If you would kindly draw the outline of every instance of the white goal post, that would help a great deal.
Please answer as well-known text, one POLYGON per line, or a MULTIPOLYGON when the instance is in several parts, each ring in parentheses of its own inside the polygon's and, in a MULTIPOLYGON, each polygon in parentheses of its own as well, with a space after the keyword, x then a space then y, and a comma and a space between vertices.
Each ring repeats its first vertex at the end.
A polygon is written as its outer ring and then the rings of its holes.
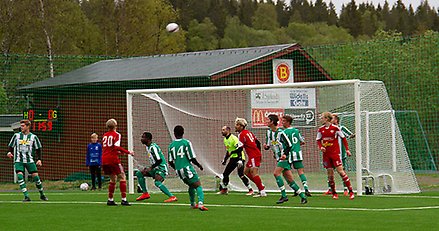
MULTIPOLYGON (((355 133, 355 139, 350 139, 349 144, 352 156, 347 159, 346 171, 359 196, 373 188, 373 193, 416 193, 420 191, 394 115, 391 105, 384 84, 379 81, 339 80, 335 81, 305 82, 299 83, 209 87, 127 90, 127 118, 128 148, 136 153, 135 157, 128 156, 128 175, 129 193, 134 193, 135 184, 133 172, 135 168, 148 165, 144 147, 139 140, 144 130, 153 133, 153 139, 161 148, 166 158, 168 145, 174 139, 173 132, 174 125, 182 125, 185 129, 185 138, 192 142, 198 161, 205 167, 203 172, 198 171, 204 188, 213 190, 217 188, 218 179, 225 167, 220 164, 225 152, 221 130, 222 126, 227 125, 234 129, 234 118, 239 117, 246 118, 249 123, 247 127, 261 142, 265 142, 265 133, 267 129, 264 118, 269 114, 274 113, 279 115, 290 114, 294 119, 292 126, 297 127, 307 142, 302 148, 304 159, 303 164, 311 192, 321 192, 327 190, 326 173, 321 164, 322 159, 315 140, 318 127, 320 127, 319 114, 326 111, 340 114, 341 123, 355 133)), ((261 179, 269 191, 278 191, 272 172, 276 164, 270 151, 263 151, 263 161, 260 168, 261 179)), ((188 190, 171 169, 165 183, 171 191, 188 190)), ((229 189, 239 191, 246 190, 237 175, 233 172, 230 177, 229 189)), ((336 176, 337 190, 342 190, 342 183, 340 177, 336 176)), ((300 179, 293 168, 295 180, 301 188, 300 179)), ((149 189, 154 191, 154 185, 148 182, 149 189)))

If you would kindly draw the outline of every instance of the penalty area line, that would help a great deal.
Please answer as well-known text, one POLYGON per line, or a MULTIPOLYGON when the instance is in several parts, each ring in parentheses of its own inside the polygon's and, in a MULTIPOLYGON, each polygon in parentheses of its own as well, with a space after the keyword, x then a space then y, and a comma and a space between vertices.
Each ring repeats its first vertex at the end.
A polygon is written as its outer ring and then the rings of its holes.
MULTIPOLYGON (((296 206, 271 206, 249 205, 235 205, 231 204, 227 205, 215 204, 206 204, 205 203, 206 207, 241 208, 274 209, 294 209, 317 210, 328 210, 351 211, 380 211, 384 212, 389 211, 401 211, 420 210, 435 209, 439 209, 439 206, 430 206, 412 207, 390 208, 357 208, 327 207, 318 207, 296 206)), ((1 201, 0 199, 0 204, 94 204, 105 205, 107 202, 85 201, 33 201, 29 202, 15 201, 1 201)), ((189 207, 189 204, 175 203, 154 203, 148 202, 144 203, 136 202, 129 202, 133 205, 154 206, 185 206, 189 207)))

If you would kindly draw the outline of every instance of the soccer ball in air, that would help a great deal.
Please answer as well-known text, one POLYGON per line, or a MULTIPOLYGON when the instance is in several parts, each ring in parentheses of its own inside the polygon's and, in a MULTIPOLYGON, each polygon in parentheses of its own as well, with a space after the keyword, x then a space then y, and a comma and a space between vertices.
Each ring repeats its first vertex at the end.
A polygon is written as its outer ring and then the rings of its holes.
POLYGON ((89 185, 87 183, 83 183, 80 185, 80 189, 83 191, 87 191, 89 189, 89 185))
POLYGON ((166 27, 166 29, 167 31, 172 33, 173 32, 178 32, 179 30, 179 25, 175 23, 169 23, 166 27))

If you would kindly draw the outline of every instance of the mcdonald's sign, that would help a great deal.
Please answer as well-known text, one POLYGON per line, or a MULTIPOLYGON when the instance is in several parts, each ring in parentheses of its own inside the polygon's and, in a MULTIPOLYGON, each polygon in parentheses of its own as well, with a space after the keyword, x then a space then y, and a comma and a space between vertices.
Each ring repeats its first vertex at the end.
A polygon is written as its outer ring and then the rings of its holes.
POLYGON ((275 114, 281 117, 284 115, 284 109, 278 108, 252 108, 252 128, 266 128, 267 125, 268 115, 273 114, 275 114))

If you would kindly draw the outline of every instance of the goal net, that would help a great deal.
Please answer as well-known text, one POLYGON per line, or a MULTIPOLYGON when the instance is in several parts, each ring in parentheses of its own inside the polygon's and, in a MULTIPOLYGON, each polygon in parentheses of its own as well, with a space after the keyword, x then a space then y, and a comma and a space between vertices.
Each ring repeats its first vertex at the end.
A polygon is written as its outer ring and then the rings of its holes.
MULTIPOLYGON (((339 114, 341 124, 356 134, 354 138, 347 139, 353 156, 347 158, 346 171, 358 194, 367 193, 416 193, 420 191, 383 82, 373 81, 341 80, 333 81, 281 84, 190 88, 127 90, 128 146, 137 153, 134 158, 129 157, 129 191, 133 194, 136 183, 132 173, 134 169, 148 166, 145 148, 139 140, 145 130, 153 134, 153 141, 160 146, 166 158, 168 146, 174 138, 173 129, 176 125, 182 125, 185 129, 184 137, 192 142, 198 161, 204 166, 204 171, 197 170, 204 188, 208 190, 216 190, 224 167, 221 163, 225 153, 221 129, 225 124, 234 130, 234 121, 236 117, 243 117, 249 122, 247 129, 253 132, 260 141, 265 142, 266 127, 265 122, 268 114, 290 115, 294 118, 292 126, 298 128, 307 143, 302 146, 304 170, 311 192, 324 191, 328 189, 326 172, 322 165, 322 155, 318 148, 315 140, 318 127, 320 127, 319 114, 326 111, 339 114)), ((263 161, 259 170, 263 182, 268 190, 279 191, 272 173, 276 165, 271 150, 262 150, 263 161)), ((171 168, 165 183, 171 191, 188 190, 185 186, 171 168)), ((229 190, 243 191, 247 189, 238 177, 235 169, 230 176, 229 190)), ((336 174, 336 190, 344 190, 340 177, 336 174)), ((293 171, 296 182, 303 188, 296 170, 293 171)), ((151 180, 147 180, 149 190, 157 190, 151 180)))

